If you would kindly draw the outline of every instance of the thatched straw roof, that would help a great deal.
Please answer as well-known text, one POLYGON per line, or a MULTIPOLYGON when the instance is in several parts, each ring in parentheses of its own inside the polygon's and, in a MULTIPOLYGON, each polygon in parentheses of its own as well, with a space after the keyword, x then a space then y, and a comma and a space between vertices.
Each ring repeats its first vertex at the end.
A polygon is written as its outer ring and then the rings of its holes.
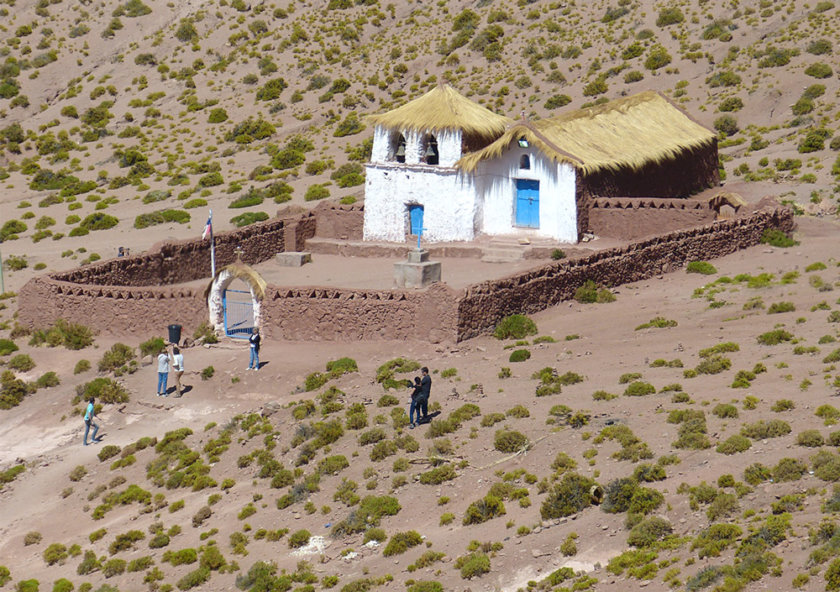
POLYGON ((636 170, 652 162, 657 163, 689 150, 707 147, 715 141, 716 134, 693 120, 656 91, 648 91, 587 109, 574 111, 534 122, 515 122, 494 142, 481 150, 466 155, 455 165, 467 171, 473 171, 481 161, 498 157, 513 143, 523 138, 555 161, 569 163, 584 174, 626 168, 636 170))
POLYGON ((499 115, 468 99, 448 85, 439 85, 424 95, 386 113, 368 116, 368 120, 389 129, 402 131, 406 130, 438 132, 449 129, 459 129, 468 135, 474 135, 491 140, 496 138, 503 133, 512 120, 504 116, 499 115))

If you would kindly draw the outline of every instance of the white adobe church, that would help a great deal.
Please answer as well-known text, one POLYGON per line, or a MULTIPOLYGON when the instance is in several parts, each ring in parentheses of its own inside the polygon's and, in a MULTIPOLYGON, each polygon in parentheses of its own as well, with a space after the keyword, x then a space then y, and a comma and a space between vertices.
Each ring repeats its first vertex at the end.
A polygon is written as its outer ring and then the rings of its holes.
POLYGON ((545 237, 574 244, 587 229, 589 199, 596 197, 685 197, 718 182, 717 134, 694 121, 660 94, 650 91, 593 107, 531 122, 514 120, 492 112, 444 84, 390 112, 369 117, 375 126, 371 160, 366 166, 364 240, 402 242, 421 231, 424 242, 468 241, 480 234, 545 237))

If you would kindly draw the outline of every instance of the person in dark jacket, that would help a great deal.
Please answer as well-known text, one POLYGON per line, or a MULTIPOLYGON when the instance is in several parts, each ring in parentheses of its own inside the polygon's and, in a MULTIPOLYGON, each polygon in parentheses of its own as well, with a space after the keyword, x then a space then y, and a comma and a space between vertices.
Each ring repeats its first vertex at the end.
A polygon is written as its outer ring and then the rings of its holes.
POLYGON ((418 425, 420 418, 420 410, 418 406, 419 397, 422 389, 420 377, 415 377, 413 386, 411 386, 412 390, 411 395, 409 416, 410 420, 410 429, 412 429, 418 425), (416 422, 415 419, 415 414, 416 416, 416 422))
POLYGON ((421 371, 422 379, 421 377, 420 392, 418 398, 417 407, 422 415, 418 422, 419 423, 424 423, 428 418, 428 402, 432 383, 428 368, 422 366, 421 371))

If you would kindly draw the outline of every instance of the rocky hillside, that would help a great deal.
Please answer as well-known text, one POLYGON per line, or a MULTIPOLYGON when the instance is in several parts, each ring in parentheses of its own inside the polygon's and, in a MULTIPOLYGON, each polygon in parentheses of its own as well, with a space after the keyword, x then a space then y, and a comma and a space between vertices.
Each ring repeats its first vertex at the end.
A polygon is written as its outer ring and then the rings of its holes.
MULTIPOLYGON (((802 3, 767 0, 689 2, 489 0, 428 3, 367 0, 296 1, 268 3, 134 0, 118 3, 6 0, 0 6, 0 30, 5 41, 0 53, 0 178, 3 184, 4 223, 0 239, 22 239, 9 250, 28 254, 34 241, 79 237, 93 231, 162 225, 160 232, 175 237, 192 235, 203 225, 207 206, 215 208, 217 229, 246 224, 273 215, 277 203, 360 197, 371 136, 363 115, 388 110, 444 82, 497 112, 536 119, 650 88, 663 92, 701 122, 720 131, 723 168, 728 179, 780 182, 779 194, 819 213, 835 212, 834 162, 840 139, 831 137, 838 112, 833 40, 839 14, 833 2, 802 3)), ((81 239, 61 242, 74 248, 85 243, 81 239)))

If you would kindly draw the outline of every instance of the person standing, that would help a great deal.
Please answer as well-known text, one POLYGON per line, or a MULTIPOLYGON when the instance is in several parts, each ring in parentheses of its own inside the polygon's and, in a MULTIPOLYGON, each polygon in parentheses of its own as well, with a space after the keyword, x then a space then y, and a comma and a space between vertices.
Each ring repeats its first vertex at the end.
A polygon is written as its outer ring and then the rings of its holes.
POLYGON ((251 337, 249 337, 250 351, 250 356, 248 370, 254 369, 252 370, 258 371, 260 366, 259 359, 259 352, 261 339, 258 328, 254 326, 251 337))
POLYGON ((428 403, 432 382, 429 375, 429 371, 427 367, 421 367, 421 374, 422 376, 420 386, 420 391, 417 405, 422 416, 418 421, 418 423, 427 421, 428 417, 428 403))
POLYGON ((158 363, 158 368, 157 366, 158 373, 157 396, 167 397, 167 387, 169 367, 169 357, 165 349, 160 351, 157 359, 158 363))
POLYGON ((421 386, 421 381, 420 377, 415 377, 413 387, 409 381, 410 388, 412 388, 409 416, 410 420, 410 429, 414 429, 419 424, 420 416, 420 411, 418 404, 422 387, 421 386))
POLYGON ((182 389, 181 378, 184 373, 184 358, 178 347, 174 347, 171 359, 171 367, 175 374, 177 396, 179 399, 182 395, 182 389))
POLYGON ((99 426, 92 420, 96 417, 95 412, 95 397, 90 397, 84 416, 85 429, 83 441, 84 445, 88 445, 88 436, 91 425, 93 428, 93 432, 91 436, 91 443, 97 443, 100 441, 97 437, 99 426))

